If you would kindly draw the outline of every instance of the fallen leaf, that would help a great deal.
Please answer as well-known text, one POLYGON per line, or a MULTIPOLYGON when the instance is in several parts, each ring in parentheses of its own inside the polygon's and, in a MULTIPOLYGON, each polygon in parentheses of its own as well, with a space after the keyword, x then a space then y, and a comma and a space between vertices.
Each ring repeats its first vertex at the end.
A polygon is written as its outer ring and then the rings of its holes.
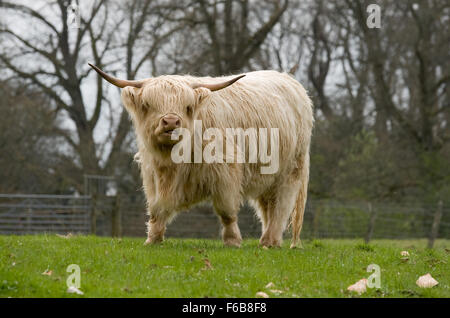
POLYGON ((203 269, 213 269, 213 268, 209 260, 209 259, 206 258, 204 259, 203 260, 205 264, 205 268, 203 269))
POLYGON ((74 286, 70 286, 67 290, 67 293, 74 293, 79 295, 83 295, 84 293, 80 290, 74 286))
POLYGON ((52 270, 47 270, 49 269, 45 270, 42 274, 43 275, 51 276, 53 272, 52 270))
POLYGON ((438 285, 438 281, 437 281, 432 277, 430 273, 427 273, 427 274, 420 277, 419 278, 416 282, 417 285, 422 288, 430 288, 435 286, 438 285))
POLYGON ((268 289, 271 288, 275 287, 274 283, 272 282, 270 282, 264 287, 268 289))
POLYGON ((256 297, 261 298, 269 298, 269 295, 264 292, 257 292, 256 295, 256 297))
POLYGON ((277 294, 281 294, 284 292, 280 290, 271 289, 269 291, 272 293, 277 294))
POLYGON ((410 255, 408 251, 401 251, 400 255, 401 253, 401 256, 409 256, 410 255))
POLYGON ((361 294, 365 292, 367 287, 367 279, 362 279, 360 280, 354 284, 349 286, 347 289, 349 291, 356 292, 359 294, 361 294))
POLYGON ((123 289, 122 287, 122 291, 129 293, 133 292, 132 291, 129 287, 124 287, 123 289))

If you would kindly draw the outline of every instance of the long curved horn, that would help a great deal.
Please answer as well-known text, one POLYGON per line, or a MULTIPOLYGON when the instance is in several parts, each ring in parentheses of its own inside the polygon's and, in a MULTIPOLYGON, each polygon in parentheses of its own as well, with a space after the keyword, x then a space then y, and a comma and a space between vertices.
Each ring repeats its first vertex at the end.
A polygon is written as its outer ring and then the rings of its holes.
POLYGON ((227 87, 231 85, 240 79, 246 76, 245 73, 244 75, 240 75, 232 79, 221 83, 213 84, 196 84, 192 85, 193 90, 194 89, 202 87, 210 89, 212 91, 216 91, 227 87))
POLYGON ((132 86, 137 88, 141 88, 144 82, 144 80, 122 80, 107 74, 99 68, 96 66, 90 63, 88 63, 90 67, 91 67, 101 76, 106 80, 112 84, 118 87, 123 88, 127 86, 132 86))

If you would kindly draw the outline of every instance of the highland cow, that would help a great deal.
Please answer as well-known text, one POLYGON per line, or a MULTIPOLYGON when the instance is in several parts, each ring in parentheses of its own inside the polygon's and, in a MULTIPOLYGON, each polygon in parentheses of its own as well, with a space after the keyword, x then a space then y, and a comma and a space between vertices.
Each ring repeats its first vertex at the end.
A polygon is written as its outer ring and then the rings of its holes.
MULTIPOLYGON (((110 76, 95 66, 90 64, 104 79, 123 89, 121 95, 123 103, 133 122, 137 138, 138 152, 137 156, 140 166, 149 217, 147 243, 157 243, 163 240, 166 226, 177 213, 205 200, 211 200, 223 226, 222 237, 225 245, 240 246, 242 240, 237 220, 239 208, 246 199, 251 203, 262 223, 261 246, 276 247, 281 245, 284 231, 291 220, 292 230, 292 248, 298 244, 303 221, 309 175, 309 150, 314 119, 311 101, 302 85, 288 74, 275 71, 255 71, 240 75, 215 78, 172 75, 167 75, 141 80, 123 80, 110 76), (261 162, 249 162, 177 163, 172 160, 171 153, 178 141, 174 134, 179 128, 194 132, 194 122, 201 122, 202 131, 213 128, 223 132, 225 148, 230 142, 226 129, 241 129, 245 131, 251 128, 277 128, 279 136, 276 141, 280 166, 272 173, 262 173, 261 169, 265 164, 261 162)), ((244 155, 248 157, 253 144, 248 142, 250 136, 246 136, 244 155)), ((227 149, 238 156, 239 149, 227 149)), ((200 146, 205 148, 205 140, 200 146)))

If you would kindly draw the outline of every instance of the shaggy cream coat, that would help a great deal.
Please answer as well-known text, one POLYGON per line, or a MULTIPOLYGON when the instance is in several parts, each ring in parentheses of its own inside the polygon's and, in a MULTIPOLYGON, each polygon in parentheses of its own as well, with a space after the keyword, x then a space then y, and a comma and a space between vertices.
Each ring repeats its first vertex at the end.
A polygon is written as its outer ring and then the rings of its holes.
POLYGON ((291 246, 295 246, 298 242, 303 221, 309 174, 309 152, 313 121, 312 103, 303 86, 288 74, 271 71, 258 71, 249 73, 229 87, 213 92, 205 88, 192 88, 195 83, 216 83, 233 78, 233 76, 216 78, 170 75, 147 79, 141 88, 125 87, 122 92, 122 99, 133 120, 138 142, 138 155, 150 219, 148 226, 148 244, 162 241, 167 223, 179 212, 201 201, 210 199, 223 224, 223 239, 225 244, 240 246, 241 237, 237 223, 238 209, 246 198, 253 204, 262 223, 262 236, 259 242, 264 246, 279 246, 282 241, 282 235, 291 217, 293 237, 291 246), (225 138, 225 128, 279 128, 279 170, 273 174, 261 174, 261 163, 221 163, 203 164, 188 163, 174 164, 170 157, 170 146, 158 143, 155 133, 162 117, 171 113, 181 118, 182 126, 192 131, 194 119, 202 121, 204 131, 212 126, 222 131, 225 138))

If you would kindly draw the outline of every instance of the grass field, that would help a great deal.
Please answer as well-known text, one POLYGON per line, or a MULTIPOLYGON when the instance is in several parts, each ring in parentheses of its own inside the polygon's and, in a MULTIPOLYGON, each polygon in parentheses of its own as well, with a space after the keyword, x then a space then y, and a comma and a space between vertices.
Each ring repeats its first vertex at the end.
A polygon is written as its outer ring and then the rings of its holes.
POLYGON ((53 235, 33 236, 0 236, 0 297, 254 297, 259 290, 265 292, 271 297, 359 297, 345 290, 348 286, 363 278, 368 278, 370 274, 365 270, 369 264, 375 263, 381 267, 381 289, 369 289, 360 297, 450 297, 450 240, 437 240, 435 249, 427 250, 425 240, 415 240, 401 241, 383 240, 374 241, 367 245, 357 240, 323 240, 305 241, 303 249, 289 249, 287 240, 281 249, 260 249, 256 240, 245 240, 240 249, 224 247, 219 240, 169 239, 159 246, 143 246, 144 239, 128 238, 121 239, 87 236, 64 238, 53 235), (70 274, 65 270, 69 264, 79 264, 81 271, 81 288, 85 295, 67 294, 66 280, 70 274), (440 284, 430 289, 419 288, 415 283, 418 277, 429 272, 440 284), (270 292, 266 286, 270 281, 275 285, 271 288, 283 293, 270 292), (400 255, 401 250, 407 250, 410 255, 407 259, 400 255), (50 275, 43 275, 46 270, 50 275))

